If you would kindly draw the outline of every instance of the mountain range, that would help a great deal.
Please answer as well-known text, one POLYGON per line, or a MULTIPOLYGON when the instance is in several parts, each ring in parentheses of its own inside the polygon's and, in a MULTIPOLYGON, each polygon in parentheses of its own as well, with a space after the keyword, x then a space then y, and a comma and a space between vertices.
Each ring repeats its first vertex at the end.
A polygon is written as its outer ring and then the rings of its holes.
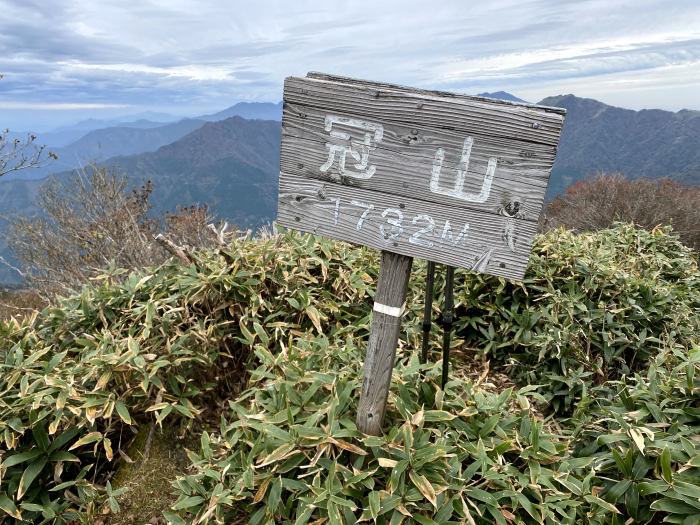
POLYGON ((155 151, 161 147, 172 143, 203 126, 207 122, 197 119, 185 119, 178 122, 164 125, 160 124, 156 127, 130 127, 116 126, 90 131, 72 143, 62 148, 51 148, 51 151, 57 155, 58 159, 46 167, 36 168, 22 172, 18 172, 11 178, 40 179, 47 177, 51 173, 56 173, 74 169, 86 164, 90 158, 109 159, 116 156, 133 155, 149 151, 155 151))
MULTIPOLYGON (((133 155, 113 157, 105 161, 106 165, 115 166, 128 177, 135 187, 149 181, 156 185, 149 201, 156 215, 163 211, 174 211, 178 204, 186 206, 195 204, 214 203, 213 212, 238 226, 260 225, 273 219, 276 211, 281 137, 281 123, 270 120, 248 120, 236 115, 224 120, 211 122, 186 121, 198 126, 194 131, 156 150, 133 155)), ((40 211, 33 204, 39 189, 46 179, 7 179, 3 176, 0 180, 0 212, 15 211, 24 215, 35 215, 40 211)), ((17 282, 17 274, 0 263, 0 282, 17 282)), ((12 262, 11 253, 0 239, 0 256, 12 262)), ((71 172, 65 171, 54 176, 65 179, 70 176, 71 172)))
POLYGON ((646 110, 636 111, 610 106, 592 99, 580 98, 572 95, 545 98, 537 104, 566 108, 567 112, 547 193, 548 198, 564 192, 566 187, 597 171, 622 171, 633 177, 667 177, 692 185, 700 184, 700 111, 682 110, 678 112, 659 110, 646 110))
MULTIPOLYGON (((241 227, 273 220, 276 208, 281 132, 282 103, 242 103, 217 113, 167 124, 155 123, 147 119, 118 123, 101 129, 84 132, 76 141, 55 150, 60 157, 50 171, 67 170, 80 164, 85 157, 101 155, 105 164, 118 166, 137 186, 148 179, 156 185, 151 199, 155 212, 173 210, 177 204, 215 203, 214 212, 241 227)), ((595 100, 563 95, 543 99, 539 104, 566 108, 567 114, 547 194, 550 199, 590 173, 598 171, 624 171, 630 176, 670 177, 689 184, 700 184, 700 111, 628 110, 607 105, 595 100)), ((44 179, 29 180, 33 170, 26 170, 14 180, 7 176, 0 178, 0 213, 14 209, 26 214, 37 213, 31 203, 44 179)), ((510 100, 522 100, 507 93, 497 92, 479 95, 510 100)), ((12 274, 0 265, 0 283, 13 281, 12 274)), ((9 255, 0 241, 0 255, 9 255)), ((56 176, 67 177, 69 172, 63 171, 56 176)), ((76 130, 64 130, 56 133, 72 133, 76 130)))
MULTIPOLYGON (((125 116, 114 120, 87 119, 71 125, 60 127, 45 133, 30 133, 36 136, 35 145, 46 145, 46 149, 58 155, 58 160, 45 168, 32 169, 8 174, 2 179, 41 179, 54 172, 75 169, 86 163, 89 158, 108 159, 115 156, 131 155, 156 150, 160 147, 171 143, 200 127, 206 122, 220 121, 236 115, 248 119, 273 120, 282 121, 282 102, 276 103, 241 102, 217 113, 199 116, 191 119, 162 113, 148 112, 125 116)), ((16 132, 8 135, 9 139, 27 140, 28 132, 16 132)))

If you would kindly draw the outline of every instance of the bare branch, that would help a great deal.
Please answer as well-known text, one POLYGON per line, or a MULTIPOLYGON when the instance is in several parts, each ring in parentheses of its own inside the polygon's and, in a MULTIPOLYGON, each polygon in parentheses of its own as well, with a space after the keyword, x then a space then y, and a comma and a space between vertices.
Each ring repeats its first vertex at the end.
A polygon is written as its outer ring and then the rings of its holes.
MULTIPOLYGON (((160 265, 174 254, 183 264, 198 263, 191 250, 226 246, 225 228, 210 228, 213 218, 207 205, 176 208, 176 213, 167 213, 161 218, 151 218, 149 198, 154 186, 148 180, 142 187, 129 190, 128 179, 115 168, 108 168, 93 159, 66 180, 52 178, 39 188, 35 203, 43 216, 29 218, 16 215, 0 214, 9 223, 8 232, 3 237, 22 267, 17 269, 25 281, 32 284, 43 297, 52 297, 67 290, 78 290, 86 283, 99 278, 108 268, 137 269, 160 265)), ((128 274, 112 275, 112 279, 122 283, 128 274)))

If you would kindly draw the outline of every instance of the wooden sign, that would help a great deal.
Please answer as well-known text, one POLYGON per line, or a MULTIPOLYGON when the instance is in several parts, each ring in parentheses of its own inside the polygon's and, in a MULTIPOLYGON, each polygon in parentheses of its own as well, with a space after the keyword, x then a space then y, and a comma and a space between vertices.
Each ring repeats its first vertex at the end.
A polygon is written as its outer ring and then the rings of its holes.
POLYGON ((400 254, 522 281, 530 253, 565 115, 564 109, 424 90, 311 73, 306 78, 290 77, 285 80, 278 215, 277 221, 282 226, 400 254))

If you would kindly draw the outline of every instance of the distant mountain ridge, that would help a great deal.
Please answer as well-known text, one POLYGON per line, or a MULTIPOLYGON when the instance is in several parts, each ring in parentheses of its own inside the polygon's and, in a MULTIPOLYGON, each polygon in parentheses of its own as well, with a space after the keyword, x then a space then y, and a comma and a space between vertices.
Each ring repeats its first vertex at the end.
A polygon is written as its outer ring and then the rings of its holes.
POLYGON ((683 110, 675 112, 654 109, 637 111, 610 106, 596 100, 577 97, 573 95, 561 95, 544 99, 537 104, 567 108, 567 113, 547 193, 548 198, 564 192, 566 187, 597 171, 622 171, 633 177, 646 176, 654 178, 669 177, 687 184, 700 184, 700 111, 683 110))
MULTIPOLYGON (((237 115, 247 119, 276 120, 281 122, 282 110, 282 102, 276 104, 267 102, 259 103, 240 102, 222 111, 192 119, 185 118, 165 124, 141 118, 132 122, 118 119, 110 121, 88 119, 71 126, 62 127, 52 132, 37 135, 36 144, 47 144, 47 149, 58 155, 58 160, 45 168, 20 171, 6 175, 4 180, 21 179, 41 179, 51 173, 74 169, 84 165, 88 158, 98 156, 103 159, 118 156, 126 156, 155 150, 178 139, 200 127, 206 122, 220 121, 237 115)), ((161 118, 174 116, 161 113, 145 112, 140 114, 126 116, 120 119, 151 116, 161 118)), ((27 133, 14 133, 10 138, 26 139, 27 133)))
POLYGON ((172 143, 204 125, 206 121, 185 119, 178 122, 153 128, 134 128, 117 126, 91 131, 73 143, 65 147, 51 149, 59 158, 46 167, 18 172, 23 177, 8 177, 8 180, 13 178, 34 179, 41 179, 52 173, 75 169, 87 163, 88 159, 93 158, 107 159, 122 155, 131 155, 156 150, 161 147, 172 143))
POLYGON ((488 92, 480 93, 477 96, 492 98, 516 102, 524 103, 528 103, 528 102, 513 95, 509 93, 502 91, 489 93, 488 92))
POLYGON ((226 119, 235 116, 239 116, 246 119, 277 120, 281 122, 282 118, 282 113, 283 101, 277 104, 266 102, 254 102, 250 103, 246 102, 240 102, 231 107, 216 113, 209 115, 204 115, 196 118, 203 120, 210 121, 216 121, 226 119))

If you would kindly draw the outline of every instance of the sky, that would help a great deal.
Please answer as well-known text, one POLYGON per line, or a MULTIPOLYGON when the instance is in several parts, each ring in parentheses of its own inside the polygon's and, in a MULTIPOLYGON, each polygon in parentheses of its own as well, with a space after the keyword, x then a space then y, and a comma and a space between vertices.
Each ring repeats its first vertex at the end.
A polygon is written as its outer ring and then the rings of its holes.
POLYGON ((700 109, 700 0, 549 0, 433 1, 237 0, 0 0, 0 107, 0 128, 40 131, 86 118, 106 118, 152 110, 190 117, 220 110, 241 101, 281 101, 284 78, 316 71, 425 88, 473 94, 503 90, 534 103, 548 96, 572 93, 629 109, 700 109))

